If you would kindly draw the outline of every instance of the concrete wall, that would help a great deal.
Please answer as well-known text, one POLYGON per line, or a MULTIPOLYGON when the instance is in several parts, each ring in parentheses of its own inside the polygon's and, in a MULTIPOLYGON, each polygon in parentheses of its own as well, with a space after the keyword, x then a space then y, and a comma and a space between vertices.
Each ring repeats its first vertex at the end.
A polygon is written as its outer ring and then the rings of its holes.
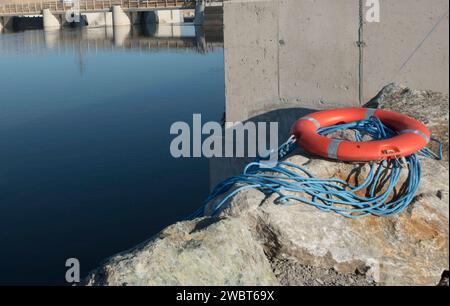
POLYGON ((226 119, 232 121, 242 121, 273 109, 286 108, 301 104, 309 107, 324 108, 324 100, 330 105, 358 105, 358 50, 356 43, 358 36, 358 14, 359 7, 356 2, 341 2, 326 0, 309 1, 299 0, 287 0, 283 1, 231 1, 224 4, 225 85, 226 89, 226 119), (332 23, 324 21, 334 20, 337 10, 344 17, 340 20, 332 23))
POLYGON ((184 18, 182 10, 157 10, 159 11, 155 11, 143 12, 144 16, 144 20, 143 23, 148 24, 154 24, 158 23, 163 24, 171 24, 182 23, 184 20, 184 18))
POLYGON ((364 40, 365 44, 363 58, 364 77, 363 81, 365 101, 375 95, 383 85, 395 81, 419 89, 429 89, 449 93, 449 80, 448 76, 449 66, 448 52, 449 48, 449 0, 381 0, 381 23, 366 23, 364 27, 364 40))
POLYGON ((381 23, 364 23, 360 42, 360 0, 337 1, 331 0, 305 0, 255 1, 231 0, 224 3, 224 24, 226 108, 226 119, 232 121, 242 121, 273 109, 301 106, 319 109, 340 106, 354 106, 367 102, 385 85, 391 82, 400 82, 418 89, 432 89, 448 93, 448 0, 381 0, 381 23))
POLYGON ((179 23, 183 22, 184 18, 180 10, 158 10, 160 11, 156 11, 158 18, 159 23, 179 23))
POLYGON ((242 121, 248 118, 255 112, 262 111, 279 100, 278 73, 278 21, 279 7, 277 3, 273 1, 237 3, 224 3, 224 41, 225 73, 226 121, 242 121))
POLYGON ((279 44, 280 94, 281 98, 294 99, 298 98, 305 103, 320 107, 322 100, 332 104, 354 106, 358 105, 358 83, 359 79, 358 72, 358 49, 356 45, 358 38, 359 12, 359 1, 342 1, 320 0, 313 1, 297 0, 284 1, 280 6, 280 12, 278 17, 279 40, 283 41, 279 44))
MULTIPOLYGON (((381 20, 380 24, 364 23, 360 38, 360 0, 270 0, 262 1, 230 0, 224 3, 224 41, 226 106, 225 117, 227 121, 279 122, 279 143, 286 140, 293 122, 311 111, 342 106, 354 106, 369 100, 386 84, 393 81, 405 83, 413 88, 434 89, 448 93, 448 2, 441 0, 381 0, 381 20), (409 57, 408 63, 400 69, 409 57)), ((210 183, 212 187, 222 179, 238 174, 251 159, 210 158, 210 183)))
POLYGON ((116 26, 127 26, 131 25, 131 22, 129 16, 125 13, 121 7, 116 5, 112 7, 112 15, 113 25, 116 26))

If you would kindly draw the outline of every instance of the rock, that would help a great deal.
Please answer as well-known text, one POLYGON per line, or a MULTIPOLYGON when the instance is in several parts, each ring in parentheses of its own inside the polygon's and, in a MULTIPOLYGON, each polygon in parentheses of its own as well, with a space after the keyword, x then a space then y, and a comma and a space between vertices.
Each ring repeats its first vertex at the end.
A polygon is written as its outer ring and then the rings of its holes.
POLYGON ((376 108, 396 110, 415 118, 423 122, 429 126, 432 126, 444 121, 444 122, 449 120, 448 95, 439 92, 418 90, 412 89, 395 83, 391 83, 383 88, 366 106, 376 108))
POLYGON ((279 279, 282 285, 295 286, 315 286, 319 285, 326 286, 373 286, 376 284, 368 280, 363 274, 349 273, 340 273, 333 269, 324 268, 302 265, 295 259, 284 258, 282 259, 275 259, 272 263, 276 277, 279 279))
MULTIPOLYGON (((269 257, 273 261, 281 257, 295 258, 301 265, 333 269, 340 273, 353 273, 357 271, 366 275, 369 282, 373 281, 382 285, 432 285, 438 283, 443 270, 448 268, 448 178, 446 169, 435 161, 423 160, 424 176, 420 190, 407 211, 400 215, 387 218, 369 217, 353 220, 345 219, 335 214, 319 212, 316 208, 302 204, 290 205, 273 205, 274 196, 264 201, 251 215, 250 210, 242 214, 242 220, 247 223, 264 247, 269 257)), ((325 169, 326 173, 332 169, 336 172, 329 177, 339 177, 343 173, 351 171, 351 165, 319 160, 311 163, 309 169, 325 169)), ((238 206, 235 202, 235 208, 224 210, 220 215, 225 217, 230 210, 236 212, 238 206)), ((296 158, 292 157, 289 162, 296 162, 296 158)))
POLYGON ((90 273, 85 281, 86 285, 227 285, 278 285, 279 283, 272 272, 269 262, 265 256, 262 247, 254 241, 248 229, 238 220, 233 218, 225 219, 208 218, 191 221, 180 222, 168 227, 150 240, 131 250, 115 256, 107 260, 101 267, 90 273))
POLYGON ((443 272, 441 280, 438 285, 441 286, 449 286, 449 271, 447 270, 443 272))
MULTIPOLYGON (((406 211, 399 215, 386 218, 368 217, 355 220, 346 219, 332 213, 325 213, 304 204, 284 205, 274 205, 275 195, 257 204, 253 200, 263 196, 254 194, 259 191, 244 191, 247 195, 242 194, 219 213, 220 217, 241 216, 242 221, 248 224, 254 235, 263 246, 272 263, 277 262, 275 271, 284 270, 279 267, 280 258, 292 258, 298 265, 323 269, 332 269, 338 273, 364 274, 369 283, 374 282, 381 285, 438 285, 443 270, 448 269, 449 263, 448 237, 449 233, 448 163, 422 158, 422 180, 418 193, 406 211), (252 199, 250 203, 245 199, 252 199)), ((419 92, 396 85, 389 85, 372 101, 377 101, 377 106, 405 113, 429 123, 448 122, 448 108, 441 106, 447 103, 448 97, 437 93, 419 92)), ((287 160, 293 163, 303 165, 318 177, 335 177, 347 180, 355 168, 355 164, 336 162, 296 155, 287 160)), ((291 283, 284 276, 281 283, 291 283)), ((366 171, 365 167, 360 166, 362 174, 366 171)), ((448 148, 448 138, 443 138, 448 148)), ((298 269, 300 274, 305 273, 298 269)))
MULTIPOLYGON (((449 107, 448 109, 449 98, 447 94, 431 91, 414 90, 398 84, 393 83, 384 87, 377 96, 370 101, 366 106, 399 111, 407 115, 417 119, 425 123, 429 128, 432 133, 432 136, 442 141, 444 145, 444 154, 445 160, 448 160, 449 142, 449 131, 448 127, 449 121, 449 107)), ((436 145, 432 146, 433 150, 437 149, 436 145)))
MULTIPOLYGON (((242 221, 246 222, 262 245, 272 262, 284 257, 294 258, 300 265, 334 270, 342 274, 364 274, 368 283, 376 283, 382 285, 434 285, 439 282, 442 271, 448 268, 448 227, 448 171, 436 161, 423 160, 423 172, 429 174, 424 176, 420 190, 407 211, 402 214, 388 218, 372 217, 349 220, 332 213, 325 213, 304 204, 286 205, 273 205, 274 196, 262 202, 259 208, 242 212, 242 221)), ((349 164, 335 163, 323 160, 315 160, 310 163, 308 168, 313 172, 331 172, 329 177, 340 177, 342 173, 349 173, 353 166, 349 164)), ((249 206, 234 202, 235 207, 224 209, 220 215, 225 218, 231 210, 235 214, 239 206, 247 210, 249 206)), ((289 161, 296 163, 296 157, 291 157, 289 161)))

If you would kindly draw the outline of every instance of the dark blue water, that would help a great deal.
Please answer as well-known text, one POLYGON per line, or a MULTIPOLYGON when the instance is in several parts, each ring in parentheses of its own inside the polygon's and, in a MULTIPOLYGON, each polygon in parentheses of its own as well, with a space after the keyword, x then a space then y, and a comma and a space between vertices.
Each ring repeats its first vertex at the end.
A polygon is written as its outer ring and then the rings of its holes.
MULTIPOLYGON (((64 284, 66 258, 73 257, 80 259, 82 277, 106 257, 130 247, 150 237, 164 227, 188 215, 199 206, 209 190, 209 165, 206 159, 173 159, 169 151, 170 140, 169 126, 176 121, 192 122, 192 113, 201 113, 204 120, 221 121, 224 109, 223 51, 219 43, 206 49, 197 45, 193 27, 186 26, 176 33, 187 36, 187 40, 171 39, 184 47, 152 47, 154 32, 134 30, 120 38, 114 37, 104 29, 82 30, 66 30, 50 36, 42 31, 0 34, 0 284, 64 284)), ((166 43, 165 39, 159 39, 160 44, 166 43)))

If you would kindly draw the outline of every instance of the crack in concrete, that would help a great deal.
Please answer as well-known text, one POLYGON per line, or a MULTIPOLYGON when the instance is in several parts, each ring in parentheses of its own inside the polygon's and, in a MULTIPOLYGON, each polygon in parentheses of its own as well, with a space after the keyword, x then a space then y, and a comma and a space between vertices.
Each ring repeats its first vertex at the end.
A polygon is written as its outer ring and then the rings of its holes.
POLYGON ((357 45, 359 49, 359 61, 358 65, 359 69, 358 73, 359 75, 359 82, 358 86, 359 94, 359 106, 360 106, 364 103, 363 99, 364 99, 363 75, 364 70, 363 69, 363 58, 364 52, 363 54, 364 42, 364 9, 363 0, 359 0, 359 19, 358 36, 358 40, 357 45))

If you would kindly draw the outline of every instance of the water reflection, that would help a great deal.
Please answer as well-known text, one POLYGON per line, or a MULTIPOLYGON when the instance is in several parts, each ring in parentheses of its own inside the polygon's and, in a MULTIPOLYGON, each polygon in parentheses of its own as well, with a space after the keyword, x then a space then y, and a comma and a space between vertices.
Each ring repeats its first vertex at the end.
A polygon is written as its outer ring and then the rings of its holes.
POLYGON ((164 227, 185 217, 197 208, 209 191, 209 167, 207 159, 174 159, 170 154, 170 126, 176 121, 191 122, 193 113, 200 113, 207 121, 221 121, 224 108, 223 51, 220 30, 205 28, 203 33, 190 24, 177 27, 139 27, 66 29, 55 31, 34 30, 0 35, 0 143, 0 235, 0 284, 64 284, 65 260, 74 256, 81 261, 82 276, 110 255, 128 248, 150 237, 164 227))
POLYGON ((205 53, 223 48, 223 33, 221 27, 214 27, 204 28, 191 25, 169 25, 149 24, 147 25, 68 29, 51 31, 33 30, 23 32, 18 35, 14 33, 3 35, 0 41, 0 54, 13 54, 30 55, 45 54, 50 51, 61 54, 83 51, 103 52, 108 51, 115 52, 120 50, 138 52, 157 52, 163 50, 191 50, 192 52, 205 53))

